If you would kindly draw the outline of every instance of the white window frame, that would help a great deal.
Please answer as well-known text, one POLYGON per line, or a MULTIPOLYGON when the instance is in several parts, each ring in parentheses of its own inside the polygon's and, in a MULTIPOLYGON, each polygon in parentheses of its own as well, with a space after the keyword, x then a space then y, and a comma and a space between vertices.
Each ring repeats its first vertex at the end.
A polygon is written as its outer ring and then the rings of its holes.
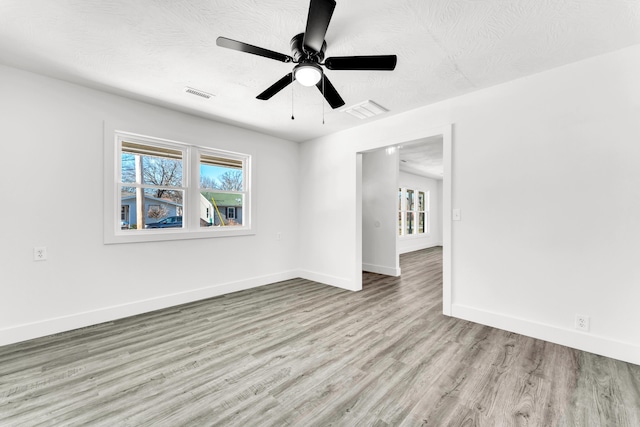
POLYGON ((397 211, 400 217, 400 229, 402 230, 402 234, 396 234, 397 238, 403 239, 424 237, 430 234, 430 191, 412 187, 399 187, 400 209, 397 211), (414 225, 412 234, 406 234, 406 215, 408 212, 412 212, 414 216, 414 225), (424 233, 419 233, 419 217, 420 213, 425 213, 425 229, 424 233), (409 210, 407 206, 407 190, 413 191, 413 209, 409 210), (424 193, 424 211, 419 210, 419 193, 424 193))
POLYGON ((104 243, 110 244, 225 237, 252 235, 256 233, 253 221, 255 209, 252 203, 251 190, 251 155, 222 150, 210 147, 192 144, 116 130, 108 130, 105 125, 104 173, 104 243), (183 184, 180 188, 184 190, 183 210, 187 215, 183 217, 183 228, 131 230, 121 228, 121 195, 119 189, 121 178, 121 158, 122 144, 124 140, 130 142, 175 149, 183 150, 183 184), (218 156, 242 161, 243 167, 243 225, 228 227, 200 227, 200 153, 213 154, 218 156))

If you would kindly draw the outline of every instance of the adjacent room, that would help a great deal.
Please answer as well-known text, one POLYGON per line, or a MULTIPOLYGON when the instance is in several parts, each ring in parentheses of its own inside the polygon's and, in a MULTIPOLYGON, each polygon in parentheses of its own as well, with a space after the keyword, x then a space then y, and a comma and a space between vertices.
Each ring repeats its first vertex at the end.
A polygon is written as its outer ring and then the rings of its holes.
POLYGON ((445 0, 351 1, 330 0, 218 1, 90 1, 0 0, 0 128, 3 134, 0 264, 0 426, 51 425, 166 426, 184 425, 497 426, 640 426, 640 143, 640 2, 626 0, 558 1, 445 0))

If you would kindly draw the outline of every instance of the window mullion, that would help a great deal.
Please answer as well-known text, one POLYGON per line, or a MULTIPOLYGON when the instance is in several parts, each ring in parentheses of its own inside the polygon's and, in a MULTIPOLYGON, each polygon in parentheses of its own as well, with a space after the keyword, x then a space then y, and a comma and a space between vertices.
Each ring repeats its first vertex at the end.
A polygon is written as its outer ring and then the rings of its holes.
POLYGON ((184 175, 189 182, 184 184, 188 187, 187 195, 188 199, 186 204, 185 202, 185 209, 187 209, 188 221, 187 223, 190 231, 198 230, 200 226, 200 150, 192 146, 187 153, 188 160, 188 172, 184 175))

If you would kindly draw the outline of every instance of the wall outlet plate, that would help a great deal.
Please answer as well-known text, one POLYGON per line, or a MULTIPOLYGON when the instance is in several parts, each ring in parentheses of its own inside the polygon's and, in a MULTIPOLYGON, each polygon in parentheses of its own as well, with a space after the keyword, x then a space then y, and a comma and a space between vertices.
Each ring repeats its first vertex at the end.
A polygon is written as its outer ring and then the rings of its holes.
POLYGON ((47 252, 46 247, 34 247, 33 256, 34 261, 43 261, 47 259, 47 252))
POLYGON ((585 332, 588 332, 590 327, 590 320, 589 316, 584 315, 576 314, 575 319, 575 329, 585 332))

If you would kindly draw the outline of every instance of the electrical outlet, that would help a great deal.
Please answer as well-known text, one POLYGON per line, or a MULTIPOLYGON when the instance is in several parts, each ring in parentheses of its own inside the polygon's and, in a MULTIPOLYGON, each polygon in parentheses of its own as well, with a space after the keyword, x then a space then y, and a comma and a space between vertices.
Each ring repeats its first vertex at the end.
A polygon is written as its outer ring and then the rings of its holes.
POLYGON ((43 261, 47 259, 47 251, 46 247, 34 247, 34 250, 33 255, 34 261, 43 261))
POLYGON ((575 329, 587 332, 589 331, 590 321, 590 320, 589 316, 576 314, 575 319, 575 329))

